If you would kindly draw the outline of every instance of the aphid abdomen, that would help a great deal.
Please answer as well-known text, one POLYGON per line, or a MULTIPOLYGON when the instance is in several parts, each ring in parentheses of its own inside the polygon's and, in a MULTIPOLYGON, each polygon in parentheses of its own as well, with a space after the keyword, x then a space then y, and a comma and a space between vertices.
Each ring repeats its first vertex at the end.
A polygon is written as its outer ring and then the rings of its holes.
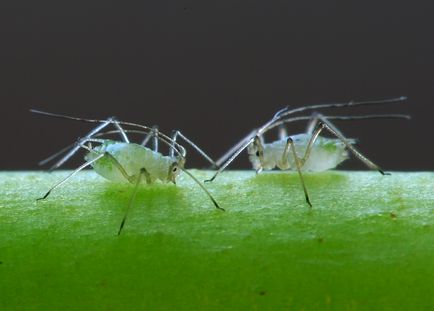
MULTIPOLYGON (((301 166, 302 171, 308 171, 319 172, 334 168, 339 164, 348 158, 348 153, 345 148, 345 145, 338 139, 325 138, 319 136, 312 147, 308 157, 306 159, 305 163, 301 166)), ((292 151, 289 148, 287 155, 287 160, 283 159, 284 150, 287 143, 287 139, 282 139, 269 144, 264 144, 263 169, 272 169, 276 167, 283 170, 289 169, 294 170, 297 168, 294 160, 292 151)), ((309 134, 300 134, 291 136, 294 143, 297 155, 301 160, 305 155, 306 151, 311 135, 309 134)), ((353 139, 348 141, 354 143, 353 139)))
MULTIPOLYGON (((170 165, 173 161, 168 157, 162 155, 138 144, 130 143, 115 142, 103 145, 94 149, 97 153, 90 153, 86 156, 86 160, 89 160, 102 152, 106 152, 112 155, 123 168, 129 176, 137 176, 140 172, 142 168, 146 169, 152 182, 158 179, 162 181, 167 181, 167 176, 170 165)), ((100 175, 112 181, 124 182, 128 181, 109 157, 103 157, 92 165, 95 171, 100 175)), ((144 178, 142 182, 147 182, 144 178)))
MULTIPOLYGON (((302 168, 303 171, 309 171, 318 172, 328 170, 334 168, 342 162, 348 159, 348 153, 343 142, 337 139, 326 138, 322 137, 318 137, 315 143, 312 148, 309 156, 304 164, 302 168)), ((354 142, 351 139, 350 142, 354 142)))

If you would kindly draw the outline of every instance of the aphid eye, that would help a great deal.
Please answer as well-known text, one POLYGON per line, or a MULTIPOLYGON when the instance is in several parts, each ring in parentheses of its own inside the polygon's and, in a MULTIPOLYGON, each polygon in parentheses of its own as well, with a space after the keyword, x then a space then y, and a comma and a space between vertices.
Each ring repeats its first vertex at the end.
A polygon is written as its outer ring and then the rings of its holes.
POLYGON ((175 166, 174 168, 173 166, 172 172, 175 173, 176 172, 178 168, 175 166))
POLYGON ((255 155, 258 157, 260 156, 259 150, 258 152, 257 150, 255 155))

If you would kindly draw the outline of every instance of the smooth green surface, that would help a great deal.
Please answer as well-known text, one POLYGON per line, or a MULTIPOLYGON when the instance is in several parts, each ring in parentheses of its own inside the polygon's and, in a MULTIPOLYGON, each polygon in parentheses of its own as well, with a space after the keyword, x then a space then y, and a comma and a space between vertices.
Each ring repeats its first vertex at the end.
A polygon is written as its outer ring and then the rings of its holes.
MULTIPOLYGON (((265 173, 257 176, 251 171, 223 173, 214 183, 206 185, 227 212, 217 211, 203 192, 184 175, 179 180, 178 185, 156 185, 141 188, 121 237, 116 234, 132 189, 130 185, 113 184, 90 172, 83 172, 57 190, 45 201, 34 201, 66 173, 0 173, 0 310, 206 310, 239 309, 350 310, 419 310, 434 309, 434 173, 393 173, 390 177, 370 172, 331 172, 305 175, 313 206, 310 210, 305 203, 297 175, 280 172, 265 173)), ((211 172, 191 171, 201 180, 211 176, 211 172)))

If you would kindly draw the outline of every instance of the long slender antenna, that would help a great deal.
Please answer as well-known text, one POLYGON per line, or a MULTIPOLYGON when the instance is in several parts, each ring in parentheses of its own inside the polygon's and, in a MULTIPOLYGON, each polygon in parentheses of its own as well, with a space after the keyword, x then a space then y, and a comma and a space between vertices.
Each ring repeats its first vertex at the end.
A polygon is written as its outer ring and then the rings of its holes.
MULTIPOLYGON (((47 112, 42 111, 34 109, 30 109, 30 112, 42 115, 59 118, 78 121, 92 123, 103 123, 109 120, 95 119, 91 119, 75 117, 59 114, 47 112)), ((173 143, 176 147, 175 151, 184 158, 186 154, 185 149, 182 145, 174 141, 168 136, 160 132, 159 131, 158 136, 160 140, 164 139, 173 143)), ((153 129, 147 126, 129 122, 113 120, 111 120, 110 123, 135 127, 143 129, 147 131, 151 131, 153 129)), ((173 146, 169 148, 174 148, 173 146)))
POLYGON ((75 146, 75 143, 68 145, 59 151, 51 155, 45 159, 37 163, 39 164, 37 165, 42 166, 46 164, 63 154, 70 149, 75 146))
POLYGON ((193 179, 205 192, 211 200, 216 208, 220 210, 225 211, 225 209, 219 206, 219 205, 217 202, 210 193, 199 180, 195 177, 189 172, 186 169, 182 168, 181 168, 184 173, 185 173, 193 179))
MULTIPOLYGON (((64 115, 46 112, 34 109, 30 109, 30 112, 42 115, 59 118, 78 121, 92 123, 103 123, 109 121, 107 120, 97 119, 93 119, 81 118, 64 115)), ((147 126, 129 122, 121 121, 117 121, 111 120, 110 123, 114 123, 116 122, 121 125, 125 125, 140 128, 145 130, 150 131, 153 129, 147 126)), ((159 131, 158 137, 160 138, 162 137, 169 141, 173 140, 168 136, 160 132, 159 131)), ((175 151, 179 154, 182 154, 180 150, 184 150, 182 146, 175 142, 174 144, 180 149, 175 151)))
MULTIPOLYGON (((351 116, 326 116, 324 117, 331 120, 346 121, 366 120, 381 119, 403 119, 410 120, 412 116, 403 114, 375 114, 371 115, 351 116)), ((283 124, 296 122, 301 121, 311 120, 313 116, 299 116, 297 117, 289 118, 275 121, 276 122, 269 126, 267 130, 270 130, 274 128, 283 124)))
POLYGON ((400 97, 380 100, 364 101, 351 101, 344 103, 338 103, 322 104, 306 106, 300 107, 280 113, 279 118, 282 118, 288 115, 300 112, 311 110, 315 110, 329 108, 334 108, 351 107, 355 106, 378 105, 391 103, 395 103, 407 100, 408 97, 402 96, 400 97))
POLYGON ((177 129, 174 133, 173 138, 174 136, 173 140, 176 141, 176 136, 178 136, 180 137, 199 153, 203 157, 214 167, 218 168, 218 164, 199 147, 192 141, 183 134, 178 130, 177 129))

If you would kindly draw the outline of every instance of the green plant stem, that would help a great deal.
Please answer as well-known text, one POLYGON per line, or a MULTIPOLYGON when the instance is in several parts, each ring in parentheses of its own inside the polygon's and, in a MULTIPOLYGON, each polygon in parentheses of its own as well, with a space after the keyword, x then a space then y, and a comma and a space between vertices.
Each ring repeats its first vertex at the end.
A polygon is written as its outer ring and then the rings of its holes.
MULTIPOLYGON (((317 174, 304 174, 313 208, 307 206, 297 174, 276 172, 257 175, 250 171, 225 172, 212 183, 206 186, 226 212, 217 210, 204 192, 185 175, 180 178, 177 186, 157 184, 139 189, 121 236, 116 235, 133 188, 131 185, 112 183, 88 171, 79 174, 44 200, 36 202, 52 185, 68 173, 0 172, 0 310, 224 310, 281 309, 418 310, 434 308, 434 173, 393 173, 389 177, 373 172, 347 172, 335 171, 317 174)), ((191 170, 201 181, 211 176, 212 172, 191 170)))

